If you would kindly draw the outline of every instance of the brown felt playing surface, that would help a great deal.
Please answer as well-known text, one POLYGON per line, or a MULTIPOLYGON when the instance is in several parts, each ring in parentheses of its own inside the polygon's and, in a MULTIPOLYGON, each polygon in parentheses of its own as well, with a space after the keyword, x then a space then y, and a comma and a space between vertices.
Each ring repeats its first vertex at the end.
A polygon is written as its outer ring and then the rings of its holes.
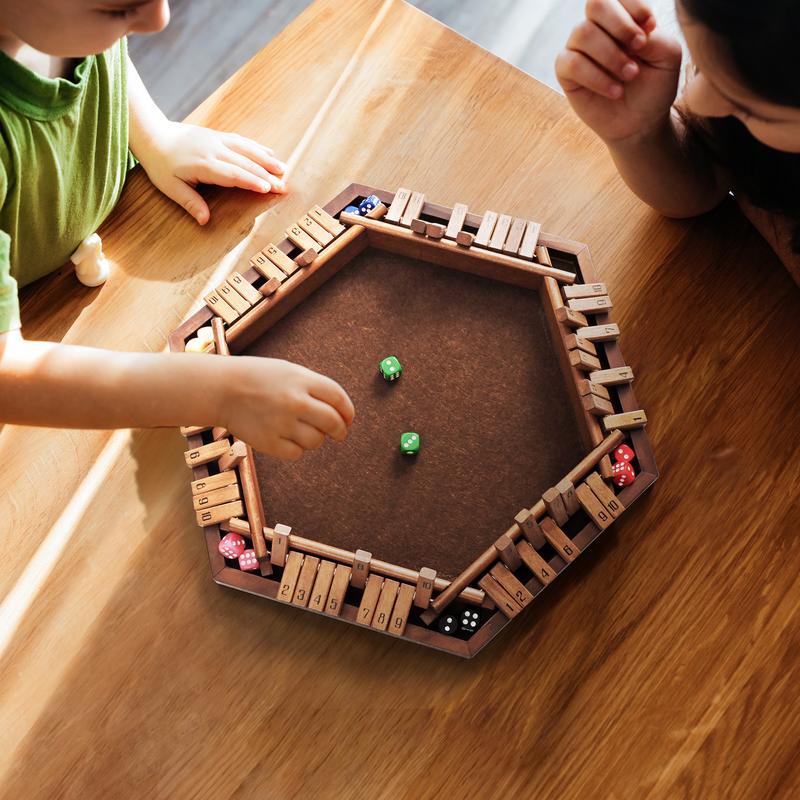
POLYGON ((529 507, 585 455, 537 293, 379 251, 368 249, 256 341, 244 354, 285 358, 331 376, 346 388, 356 407, 356 419, 345 444, 328 443, 291 464, 256 453, 256 463, 268 524, 286 523, 303 536, 350 550, 366 549, 377 558, 414 569, 429 565, 445 578, 453 578, 505 532, 522 506, 529 507), (405 369, 401 379, 387 384, 377 371, 381 358, 395 354, 405 369), (415 458, 399 453, 400 433, 413 430, 421 435, 421 453, 415 458))

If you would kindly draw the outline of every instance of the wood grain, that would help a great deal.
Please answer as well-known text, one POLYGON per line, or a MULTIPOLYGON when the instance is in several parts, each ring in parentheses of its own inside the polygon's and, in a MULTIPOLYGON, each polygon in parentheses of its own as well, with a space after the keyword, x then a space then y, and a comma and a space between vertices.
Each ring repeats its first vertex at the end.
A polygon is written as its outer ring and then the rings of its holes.
MULTIPOLYGON (((471 796, 568 798, 791 798, 800 793, 798 625, 800 477, 796 387, 800 381, 800 297, 789 275, 730 204, 692 223, 663 220, 627 192, 598 141, 576 123, 562 98, 404 4, 392 3, 362 50, 358 65, 305 149, 284 199, 208 189, 212 221, 202 229, 151 187, 139 169, 131 176, 119 207, 100 231, 114 270, 105 287, 86 291, 66 269, 22 293, 25 335, 123 350, 162 350, 168 334, 212 288, 300 217, 354 179, 380 186, 415 186, 433 200, 539 220, 545 229, 589 244, 600 280, 607 282, 663 479, 480 655, 466 662, 212 584, 202 530, 196 529, 182 454, 188 445, 176 431, 88 432, 3 428, 0 445, 7 491, 0 495, 3 559, 0 565, 0 796, 32 798, 142 796, 161 798, 352 797, 459 796, 468 785, 471 796), (236 758, 221 757, 234 741, 236 758)), ((384 5, 376 0, 348 3, 316 3, 197 110, 191 119, 262 139, 288 158, 384 5)))

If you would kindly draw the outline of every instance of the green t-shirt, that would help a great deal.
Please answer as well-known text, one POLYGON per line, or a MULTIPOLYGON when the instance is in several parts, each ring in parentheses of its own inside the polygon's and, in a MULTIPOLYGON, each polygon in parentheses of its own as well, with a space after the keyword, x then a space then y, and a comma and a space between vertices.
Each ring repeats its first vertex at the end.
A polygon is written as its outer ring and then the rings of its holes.
POLYGON ((132 158, 128 152, 127 45, 124 38, 104 53, 83 59, 75 69, 72 79, 41 77, 0 51, 0 333, 20 327, 17 289, 63 265, 82 240, 95 231, 119 199, 132 158))

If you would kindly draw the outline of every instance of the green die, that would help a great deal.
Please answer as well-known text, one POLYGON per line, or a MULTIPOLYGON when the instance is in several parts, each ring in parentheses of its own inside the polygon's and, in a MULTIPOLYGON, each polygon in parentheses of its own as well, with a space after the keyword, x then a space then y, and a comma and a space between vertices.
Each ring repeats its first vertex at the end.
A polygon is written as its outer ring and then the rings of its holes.
POLYGON ((394 356, 388 356, 381 361, 379 367, 380 373, 386 381, 393 381, 397 379, 401 376, 403 369, 398 359, 394 356))
POLYGON ((400 448, 401 452, 407 455, 414 455, 418 454, 420 447, 421 439, 418 433, 414 432, 407 432, 400 435, 400 448))

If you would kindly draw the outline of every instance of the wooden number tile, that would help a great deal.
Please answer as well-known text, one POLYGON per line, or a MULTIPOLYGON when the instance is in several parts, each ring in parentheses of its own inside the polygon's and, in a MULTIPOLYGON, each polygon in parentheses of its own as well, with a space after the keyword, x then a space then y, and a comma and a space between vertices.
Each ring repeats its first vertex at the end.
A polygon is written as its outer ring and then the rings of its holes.
MULTIPOLYGON (((556 551, 565 561, 570 562, 574 560, 581 551, 578 547, 561 529, 550 517, 544 517, 541 522, 542 530, 546 538, 556 551)), ((576 493, 580 502, 579 491, 581 487, 576 487, 576 493)))
POLYGON ((568 478, 565 478, 556 485, 556 490, 560 493, 567 515, 571 516, 577 512, 580 507, 578 502, 574 485, 568 478))
POLYGON ((222 318, 226 323, 231 324, 236 321, 239 315, 216 291, 212 291, 204 297, 204 301, 213 313, 222 318))
POLYGON ((643 410, 633 411, 610 415, 603 418, 603 424, 606 432, 610 432, 614 430, 630 430, 644 427, 647 423, 647 417, 643 410))
POLYGON ((631 383, 634 379, 633 370, 627 366, 614 368, 589 373, 589 379, 592 383, 603 386, 610 386, 631 383))
POLYGON ((236 501, 195 512, 198 526, 204 527, 220 523, 221 521, 240 516, 244 514, 244 507, 242 501, 236 501))
POLYGON ((440 239, 444 237, 445 231, 445 226, 438 223, 426 223, 425 233, 429 238, 436 239, 440 239))
POLYGON ((606 508, 611 513, 612 517, 617 518, 624 512, 625 507, 621 500, 616 496, 614 492, 605 482, 597 472, 593 472, 585 478, 585 482, 590 488, 597 498, 606 508))
POLYGON ((411 221, 409 226, 412 231, 413 232, 420 235, 425 235, 427 230, 427 223, 421 219, 416 218, 411 221))
POLYGON ((410 613, 415 591, 414 587, 408 584, 401 584, 398 593, 394 608, 391 613, 391 618, 388 632, 394 635, 402 636, 405 630, 409 613, 410 613))
POLYGON ((484 247, 488 247, 491 238, 495 228, 499 216, 496 212, 487 210, 484 214, 478 230, 474 240, 474 245, 484 247))
POLYGON ((550 566, 536 551, 528 541, 520 541, 517 546, 518 552, 523 562, 542 585, 546 586, 555 578, 556 573, 550 566))
POLYGON ((475 239, 475 235, 469 232, 465 231, 459 231, 456 237, 456 243, 463 247, 471 247, 473 244, 475 239))
POLYGON ((398 188, 391 203, 385 218, 387 222, 399 223, 403 215, 409 201, 412 193, 409 189, 403 188, 398 188))
POLYGON ((373 628, 384 631, 388 628, 400 585, 398 581, 386 578, 383 583, 371 624, 373 628))
POLYGON ((425 195, 420 192, 412 192, 407 204, 400 219, 400 224, 406 227, 410 227, 411 221, 420 217, 425 201, 425 195))
MULTIPOLYGON (((218 459, 218 466, 220 471, 230 470, 240 465, 247 455, 247 447, 245 443, 237 440, 233 445, 228 448, 218 459)), ((225 444, 222 440, 220 443, 225 444)))
POLYGON ((246 300, 253 306, 263 298, 262 294, 257 290, 246 280, 242 274, 238 272, 234 272, 228 279, 228 283, 246 300))
POLYGON ((313 248, 309 248, 298 255, 295 259, 296 264, 301 267, 307 267, 316 260, 318 253, 313 248))
POLYGON ((319 566, 308 604, 308 608, 316 611, 323 612, 327 601, 336 566, 334 562, 323 560, 319 566))
POLYGON ((534 596, 512 573, 508 568, 501 564, 497 564, 491 569, 490 574, 508 593, 518 604, 522 609, 526 606, 533 600, 534 596))
POLYGON ((351 572, 350 568, 342 564, 337 564, 335 570, 324 613, 334 616, 339 616, 343 607, 345 595, 350 581, 351 572))
POLYGON ((559 525, 566 524, 569 518, 560 492, 556 487, 551 487, 541 496, 547 512, 554 521, 559 525))
POLYGON ((235 472, 227 471, 192 481, 191 484, 191 490, 193 495, 198 495, 213 491, 217 489, 237 483, 237 477, 235 472))
POLYGON ((217 459, 230 449, 230 442, 223 440, 209 443, 187 451, 184 454, 186 464, 190 467, 194 467, 209 463, 217 459))
POLYGON ((544 246, 540 245, 536 247, 535 252, 536 261, 543 265, 548 266, 552 266, 552 261, 550 257, 548 248, 544 246))
POLYGON ((494 602, 499 610, 508 618, 513 618, 520 612, 521 607, 501 585, 489 574, 482 576, 478 584, 484 591, 494 602))
POLYGON ((578 382, 578 390, 581 397, 591 394, 597 395, 597 396, 609 401, 611 400, 610 394, 606 388, 600 384, 596 384, 586 378, 578 382))
MULTIPOLYGON (((280 287, 281 283, 281 279, 274 277, 267 280, 258 290, 263 296, 268 297, 274 294, 280 287)), ((274 265, 271 265, 272 269, 279 271, 274 265)), ((282 277, 285 279, 285 275, 282 277)))
POLYGON ((304 557, 299 551, 292 551, 288 555, 278 590, 276 599, 282 602, 291 603, 293 598, 296 585, 302 568, 304 557))
MULTIPOLYGON (((256 263, 254 259, 251 259, 251 264, 262 276, 266 278, 267 282, 273 281, 277 281, 278 287, 287 277, 286 273, 278 268, 274 263, 261 254, 259 254, 264 260, 260 263, 256 263)), ((263 286, 258 290, 263 294, 267 294, 263 286)), ((287 257, 287 261, 293 262, 287 257)))
POLYGON ((201 433, 210 429, 210 426, 181 426, 180 431, 181 435, 187 438, 194 435, 201 433))
POLYGON ((608 455, 603 457, 599 463, 599 469, 601 476, 604 480, 608 481, 612 480, 613 476, 612 466, 610 458, 608 455))
POLYGON ((414 605, 422 609, 427 609, 434 586, 436 575, 436 571, 428 567, 424 567, 419 570, 414 599, 414 605))
MULTIPOLYGON (((298 268, 298 265, 274 244, 270 243, 261 251, 267 258, 287 276, 291 276, 298 268)), ((306 247, 301 247, 301 251, 307 249, 306 247)))
POLYGON ((488 245, 489 249, 499 252, 502 251, 512 223, 512 216, 501 213, 498 217, 495 227, 488 245))
POLYGON ((351 585, 356 588, 364 588, 369 571, 372 554, 367 551, 360 549, 356 551, 352 571, 351 585))
POLYGON ((193 501, 194 509, 198 510, 219 505, 237 500, 241 497, 238 484, 234 483, 202 494, 193 495, 193 501))
POLYGON ((533 260, 539 237, 541 230, 541 224, 533 221, 528 221, 526 227, 525 233, 517 254, 524 259, 533 260))
POLYGON ((566 345, 568 350, 579 349, 595 357, 598 355, 596 346, 590 341, 574 334, 569 334, 566 338, 566 345))
POLYGON ((529 509, 522 509, 515 517, 515 522, 519 525, 525 538, 537 549, 543 547, 545 543, 545 538, 537 521, 529 509))
POLYGON ((281 567, 285 564, 287 555, 289 550, 291 527, 283 524, 276 524, 273 531, 272 544, 270 552, 270 560, 273 565, 277 567, 281 567))
POLYGON ((589 325, 586 316, 569 308, 563 306, 556 309, 556 317, 559 322, 571 328, 577 329, 589 325))
POLYGON ((604 296, 608 294, 606 283, 596 283, 594 284, 574 284, 570 286, 563 286, 564 297, 568 299, 604 296))
POLYGON ((462 203, 456 203, 453 208, 445 233, 445 237, 451 239, 456 239, 458 234, 462 230, 468 210, 467 205, 462 203))
POLYGON ((335 237, 336 237, 345 231, 345 227, 321 207, 317 205, 308 211, 308 216, 312 219, 319 225, 335 237))
POLYGON ((310 555, 306 555, 303 561, 302 567, 298 578, 294 594, 291 601, 293 604, 305 607, 308 605, 311 595, 311 591, 315 581, 320 559, 310 555))
POLYGON ((581 397, 581 399, 584 409, 591 414, 595 416, 603 417, 614 413, 614 407, 609 401, 597 395, 591 393, 581 397))
POLYGON ((381 591, 384 580, 382 576, 375 574, 371 574, 368 578, 363 593, 356 620, 360 624, 369 626, 372 622, 375 610, 381 591))
POLYGON ((527 223, 525 219, 519 218, 514 218, 503 246, 503 252, 513 255, 516 255, 520 247, 526 228, 527 223))
POLYGON ((252 307, 252 303, 247 300, 228 283, 226 282, 217 287, 216 291, 219 296, 240 315, 246 313, 252 307))
POLYGON ((333 241, 334 236, 314 220, 308 214, 298 221, 298 225, 320 245, 324 248, 333 241))
POLYGON ((601 530, 605 530, 613 521, 613 517, 610 512, 595 495, 589 486, 585 482, 576 488, 578 499, 583 509, 592 520, 601 530))
POLYGON ((322 249, 322 245, 305 232, 297 223, 286 230, 286 236, 288 240, 302 251, 304 251, 310 248, 319 251, 322 249))
POLYGON ((568 300, 568 307, 572 310, 580 312, 584 314, 597 314, 609 312, 613 307, 610 297, 606 296, 598 296, 600 297, 579 298, 568 300))
POLYGON ((604 342, 613 341, 619 338, 620 332, 619 326, 615 323, 603 325, 589 326, 577 330, 575 334, 589 341, 598 342, 604 342))
POLYGON ((520 559, 515 547, 512 539, 506 534, 502 534, 494 544, 494 546, 500 559, 506 566, 512 570, 516 570, 520 565, 520 559))
POLYGON ((599 359, 581 350, 569 350, 569 356, 570 364, 577 369, 586 372, 600 370, 602 365, 599 359))

